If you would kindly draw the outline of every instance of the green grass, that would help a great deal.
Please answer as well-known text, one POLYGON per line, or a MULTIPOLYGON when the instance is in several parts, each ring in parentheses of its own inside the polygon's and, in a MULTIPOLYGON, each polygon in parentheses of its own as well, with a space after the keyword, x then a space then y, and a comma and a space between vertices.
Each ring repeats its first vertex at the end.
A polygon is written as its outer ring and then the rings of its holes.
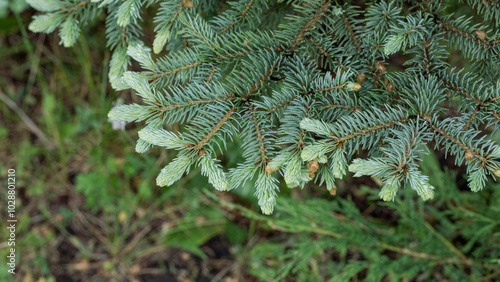
MULTIPOLYGON (((107 73, 109 55, 102 43, 105 37, 100 24, 88 27, 74 49, 65 49, 58 45, 58 35, 31 34, 26 31, 31 11, 19 15, 10 14, 0 20, 0 90, 15 106, 10 108, 5 101, 0 103, 0 178, 5 179, 7 169, 16 168, 18 231, 16 245, 18 260, 17 280, 34 281, 106 281, 147 280, 176 278, 189 281, 231 278, 242 281, 254 280, 269 281, 280 278, 290 281, 401 280, 410 279, 467 281, 492 280, 500 276, 500 222, 498 218, 500 203, 500 186, 492 182, 485 191, 473 193, 466 189, 459 172, 444 170, 434 155, 425 157, 422 167, 436 189, 435 201, 424 203, 407 189, 395 203, 381 203, 376 195, 380 188, 368 178, 355 179, 347 178, 340 182, 337 197, 331 197, 324 187, 307 186, 302 191, 282 187, 276 213, 270 217, 259 214, 251 183, 233 192, 215 194, 200 173, 191 173, 168 189, 155 186, 155 178, 159 171, 173 156, 164 150, 154 149, 144 154, 134 152, 137 128, 128 124, 125 131, 115 131, 107 120, 107 113, 118 98, 131 102, 138 100, 131 92, 116 93, 108 86, 107 73)), ((0 266, 0 281, 12 280, 3 262, 0 266)), ((0 232, 3 239, 8 234, 2 217, 0 232)), ((7 250, 1 245, 0 257, 5 258, 7 250)), ((228 164, 236 164, 236 159, 225 159, 228 164)))
MULTIPOLYGON (((152 154, 139 154, 134 151, 137 130, 129 125, 126 131, 114 131, 107 119, 107 113, 118 96, 108 85, 107 78, 109 54, 101 43, 103 36, 80 37, 75 49, 65 49, 59 46, 57 35, 27 34, 26 27, 31 17, 27 14, 11 15, 1 21, 16 24, 4 28, 0 37, 1 71, 8 75, 0 77, 0 90, 15 107, 11 108, 4 102, 0 103, 1 128, 0 135, 1 176, 5 179, 7 169, 16 168, 17 188, 17 218, 19 222, 16 246, 18 258, 18 273, 15 277, 20 280, 43 278, 51 282, 68 277, 85 280, 102 279, 120 280, 151 275, 178 275, 179 270, 173 270, 168 258, 175 250, 184 249, 200 257, 208 257, 199 247, 212 238, 221 234, 230 226, 224 212, 213 202, 208 201, 193 183, 203 183, 199 176, 188 177, 169 189, 159 189, 155 184, 155 177, 170 157, 165 151, 153 150, 152 154), (159 160, 151 155, 160 155, 159 160)), ((11 278, 4 263, 0 267, 0 280, 5 281, 11 278)), ((193 255, 181 268, 196 269, 187 262, 196 260, 193 255)), ((119 95, 125 99, 137 99, 128 92, 119 95)), ((0 224, 2 236, 7 235, 3 219, 0 224)), ((5 258, 6 249, 2 248, 0 255, 5 258)))

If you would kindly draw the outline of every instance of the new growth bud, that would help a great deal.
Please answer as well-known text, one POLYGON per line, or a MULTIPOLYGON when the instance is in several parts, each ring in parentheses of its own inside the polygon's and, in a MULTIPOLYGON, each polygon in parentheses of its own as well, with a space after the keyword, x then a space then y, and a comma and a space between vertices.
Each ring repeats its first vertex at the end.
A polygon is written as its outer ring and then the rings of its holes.
POLYGON ((394 92, 394 85, 386 79, 384 79, 384 83, 386 88, 388 92, 392 92, 390 93, 394 92))
POLYGON ((348 83, 345 85, 345 89, 349 91, 355 91, 360 90, 362 86, 360 84, 356 83, 348 83))
POLYGON ((190 0, 183 0, 183 6, 188 8, 192 8, 195 7, 194 3, 190 0))
POLYGON ((317 161, 317 159, 316 159, 309 162, 308 161, 307 168, 308 168, 310 172, 309 173, 309 177, 312 178, 313 178, 315 174, 318 170, 319 169, 319 165, 317 161))
POLYGON ((357 77, 357 82, 361 84, 361 83, 365 82, 367 77, 365 73, 364 72, 360 73, 357 77))
POLYGON ((479 38, 479 39, 483 41, 486 40, 487 37, 487 33, 483 30, 476 30, 475 33, 479 38))
POLYGON ((496 169, 491 172, 497 177, 500 177, 500 168, 496 168, 496 169))
POLYGON ((378 61, 375 64, 376 69, 377 73, 381 74, 385 72, 386 72, 386 68, 383 63, 382 63, 378 61))
POLYGON ((472 151, 471 152, 470 150, 466 152, 465 154, 465 158, 468 162, 469 161, 473 160, 474 157, 472 151))

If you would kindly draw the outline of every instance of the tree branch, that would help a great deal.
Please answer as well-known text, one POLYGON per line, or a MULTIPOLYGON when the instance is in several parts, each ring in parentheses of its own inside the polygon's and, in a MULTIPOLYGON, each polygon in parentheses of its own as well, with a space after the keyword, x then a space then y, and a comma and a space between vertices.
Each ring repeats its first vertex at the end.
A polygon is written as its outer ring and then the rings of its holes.
POLYGON ((200 150, 204 145, 208 143, 211 138, 219 131, 228 120, 234 113, 236 110, 235 106, 234 108, 233 106, 223 117, 211 131, 211 132, 204 137, 199 143, 195 145, 194 149, 196 150, 200 150))

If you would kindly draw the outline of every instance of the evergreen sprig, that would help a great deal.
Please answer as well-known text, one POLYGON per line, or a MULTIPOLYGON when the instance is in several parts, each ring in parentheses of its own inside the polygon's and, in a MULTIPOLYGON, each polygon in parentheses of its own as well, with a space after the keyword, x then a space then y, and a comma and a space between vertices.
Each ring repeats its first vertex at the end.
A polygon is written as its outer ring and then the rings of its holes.
POLYGON ((335 179, 342 179, 349 169, 355 176, 370 175, 382 182, 381 199, 394 200, 400 187, 408 186, 425 200, 433 198, 434 189, 418 166, 419 157, 430 143, 454 157, 456 164, 466 164, 470 188, 475 192, 484 188, 488 175, 500 177, 500 149, 491 137, 499 130, 499 89, 500 41, 498 4, 488 1, 467 1, 485 20, 476 24, 473 19, 449 14, 443 1, 365 1, 364 9, 346 1, 311 0, 269 1, 136 0, 48 1, 29 0, 29 4, 45 14, 36 15, 30 26, 31 31, 51 33, 58 27, 63 46, 73 46, 85 23, 106 12, 107 45, 112 51, 109 74, 111 85, 117 90, 133 88, 144 103, 114 107, 108 115, 112 120, 145 121, 146 127, 140 131, 136 151, 145 152, 153 145, 179 151, 178 156, 162 170, 156 181, 159 186, 171 185, 194 166, 201 166, 201 171, 218 190, 231 190, 253 179, 259 203, 264 213, 272 213, 279 189, 278 180, 281 175, 289 188, 302 187, 309 182, 324 183, 333 195, 336 190, 335 179), (142 40, 142 15, 147 7, 157 8, 154 20, 156 36, 152 42, 142 40), (222 154, 240 154, 228 150, 228 141, 241 144, 241 161, 226 173, 218 160, 222 154), (458 52, 465 58, 460 65, 453 65, 452 53, 458 52), (403 55, 405 69, 394 63, 393 54, 403 55), (143 71, 128 71, 131 60, 138 61, 143 71), (181 133, 171 132, 170 126, 176 122, 181 133))

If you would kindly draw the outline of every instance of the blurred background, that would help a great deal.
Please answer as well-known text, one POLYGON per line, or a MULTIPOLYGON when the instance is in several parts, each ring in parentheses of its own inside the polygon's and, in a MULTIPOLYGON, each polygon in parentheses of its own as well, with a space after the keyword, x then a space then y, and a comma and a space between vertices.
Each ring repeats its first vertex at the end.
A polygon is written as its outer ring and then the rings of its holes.
MULTIPOLYGON (((484 191, 473 193, 469 190, 462 171, 438 152, 423 156, 422 168, 436 188, 435 199, 424 204, 413 191, 403 191, 395 202, 385 203, 378 200, 379 185, 369 178, 347 178, 339 182, 337 196, 330 195, 325 188, 312 185, 292 190, 282 186, 275 213, 271 216, 262 216, 254 198, 251 184, 231 192, 216 193, 197 170, 169 188, 155 186, 155 177, 174 155, 157 147, 142 155, 134 151, 138 128, 133 124, 124 126, 107 121, 107 113, 117 100, 139 103, 139 99, 129 91, 115 93, 108 84, 107 77, 110 54, 106 47, 103 19, 85 28, 74 48, 64 49, 56 32, 48 35, 31 33, 26 29, 34 12, 22 1, 1 0, 0 5, 0 166, 2 219, 0 223, 0 281, 325 281, 365 280, 370 281, 493 281, 500 278, 500 185, 492 180, 484 191), (17 265, 14 277, 7 272, 6 186, 7 169, 16 169, 16 216, 18 220, 16 243, 17 265)), ((229 167, 237 162, 238 153, 223 160, 229 167)), ((145 28, 145 37, 153 39, 152 28, 145 28)), ((230 150, 239 151, 237 141, 230 150)))

